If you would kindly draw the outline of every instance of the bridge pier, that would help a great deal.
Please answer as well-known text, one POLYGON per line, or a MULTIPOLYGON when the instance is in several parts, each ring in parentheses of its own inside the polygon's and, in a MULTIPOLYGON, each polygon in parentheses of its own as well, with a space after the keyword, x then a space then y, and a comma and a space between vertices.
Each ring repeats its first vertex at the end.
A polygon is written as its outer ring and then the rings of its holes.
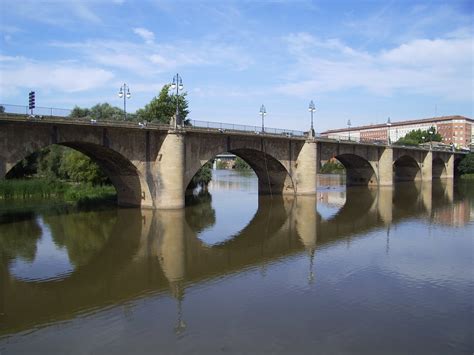
POLYGON ((295 192, 297 195, 312 194, 316 194, 317 182, 317 142, 314 140, 306 140, 298 156, 296 163, 296 171, 294 176, 295 192))
POLYGON ((433 160, 433 156, 432 151, 428 151, 424 157, 422 157, 421 168, 421 180, 424 181, 432 181, 433 160))
POLYGON ((379 158, 378 165, 378 181, 380 186, 393 186, 393 148, 386 147, 382 153, 379 158))
POLYGON ((455 178, 454 177, 454 154, 450 154, 448 160, 446 164, 446 178, 451 179, 455 178))
POLYGON ((185 133, 178 130, 169 130, 160 148, 157 158, 156 164, 157 168, 155 196, 153 196, 156 208, 161 209, 176 209, 183 208, 185 204, 185 190, 184 183, 185 161, 185 133))

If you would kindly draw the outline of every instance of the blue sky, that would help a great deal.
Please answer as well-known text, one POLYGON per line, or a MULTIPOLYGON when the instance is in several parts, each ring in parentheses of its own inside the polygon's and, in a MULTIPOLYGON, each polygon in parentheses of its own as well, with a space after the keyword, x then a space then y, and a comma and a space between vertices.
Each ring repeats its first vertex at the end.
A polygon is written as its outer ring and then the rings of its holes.
POLYGON ((474 1, 315 1, 295 0, 241 1, 83 0, 0 0, 0 103, 27 105, 28 91, 36 90, 37 106, 71 108, 75 106, 89 107, 99 102, 106 102, 121 107, 123 102, 117 96, 118 88, 125 82, 131 87, 132 98, 126 104, 131 112, 145 105, 179 71, 188 94, 191 119, 260 125, 259 107, 263 103, 267 107, 266 127, 308 129, 310 120, 307 103, 313 99, 316 105, 315 126, 317 131, 344 126, 349 118, 354 126, 385 122, 390 115, 392 121, 455 114, 473 117, 474 1))

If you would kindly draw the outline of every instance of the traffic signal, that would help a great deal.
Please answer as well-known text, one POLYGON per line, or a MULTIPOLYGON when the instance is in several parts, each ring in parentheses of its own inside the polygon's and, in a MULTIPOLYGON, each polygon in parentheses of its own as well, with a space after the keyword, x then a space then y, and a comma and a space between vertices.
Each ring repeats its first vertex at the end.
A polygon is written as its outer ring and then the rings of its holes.
POLYGON ((35 108, 35 93, 36 92, 32 91, 30 92, 29 93, 29 109, 31 110, 35 108))

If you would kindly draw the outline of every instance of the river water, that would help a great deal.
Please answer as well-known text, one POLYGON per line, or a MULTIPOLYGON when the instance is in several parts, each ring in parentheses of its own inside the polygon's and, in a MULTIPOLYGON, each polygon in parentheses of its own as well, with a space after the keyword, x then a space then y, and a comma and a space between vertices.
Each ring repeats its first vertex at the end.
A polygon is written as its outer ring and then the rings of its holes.
POLYGON ((393 188, 345 188, 338 177, 322 177, 316 196, 258 197, 256 175, 244 175, 231 171, 216 171, 208 192, 189 197, 186 209, 173 211, 144 211, 111 207, 98 210, 79 210, 43 201, 28 206, 6 203, 0 204, 0 353, 79 354, 282 353, 286 354, 345 353, 374 354, 396 353, 431 354, 472 354, 474 348, 473 275, 474 186, 439 181, 428 184, 400 184, 393 188))

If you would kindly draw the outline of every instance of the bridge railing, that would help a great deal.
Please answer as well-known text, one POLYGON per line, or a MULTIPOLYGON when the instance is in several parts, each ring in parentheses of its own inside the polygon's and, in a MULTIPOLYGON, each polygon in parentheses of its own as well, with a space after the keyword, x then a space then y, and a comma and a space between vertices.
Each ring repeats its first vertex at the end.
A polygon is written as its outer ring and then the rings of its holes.
MULTIPOLYGON (((68 109, 48 107, 36 107, 33 111, 34 115, 49 117, 62 117, 67 118, 73 110, 68 109)), ((28 109, 28 106, 7 104, 0 104, 0 111, 4 113, 18 114, 22 114, 29 115, 32 111, 28 109)))
MULTIPOLYGON (((246 125, 227 123, 205 121, 193 120, 189 120, 191 128, 215 129, 225 131, 240 131, 247 132, 257 134, 262 134, 262 127, 260 126, 246 125)), ((298 136, 303 137, 308 134, 302 131, 287 129, 282 129, 266 127, 265 126, 264 131, 265 134, 283 135, 292 136, 298 136)))
MULTIPOLYGON (((188 120, 190 125, 185 127, 188 129, 211 130, 244 132, 256 134, 262 134, 262 130, 261 126, 246 125, 206 121, 192 120, 188 120)), ((66 119, 72 121, 97 123, 97 121, 89 119, 91 117, 75 118, 69 118, 72 110, 68 109, 45 107, 37 107, 33 110, 33 114, 38 117, 49 117, 56 120, 66 119)), ((361 138, 355 135, 341 134, 332 134, 326 135, 316 134, 315 137, 322 140, 352 143, 382 145, 387 145, 387 140, 378 139, 366 137, 361 138)), ((126 121, 120 120, 99 120, 100 124, 127 127, 131 127, 138 126, 144 128, 151 128, 168 129, 170 125, 154 122, 150 122, 145 125, 141 122, 126 121)), ((7 104, 0 104, 0 114, 10 114, 22 116, 29 116, 31 112, 27 106, 7 104)), ((296 130, 265 127, 264 134, 277 135, 282 135, 290 137, 307 137, 309 133, 296 130)), ((430 147, 428 146, 413 146, 395 145, 393 141, 391 145, 401 148, 430 150, 430 147)), ((431 150, 448 151, 459 151, 455 149, 439 147, 432 145, 431 150)))
MULTIPOLYGON (((190 126, 186 127, 192 129, 194 128, 214 130, 248 132, 250 133, 261 134, 261 127, 257 126, 245 125, 217 122, 193 120, 188 120, 190 126)), ((68 118, 72 111, 73 110, 67 109, 40 107, 36 107, 33 111, 33 115, 40 117, 62 118, 80 121, 90 120, 90 117, 76 118, 68 118)), ((31 112, 27 106, 6 104, 0 104, 0 113, 30 116, 31 112)), ((298 130, 284 129, 265 127, 265 133, 268 134, 293 136, 304 137, 307 133, 298 130)), ((128 125, 132 126, 138 124, 138 122, 115 120, 102 120, 99 122, 108 123, 114 122, 118 125, 128 125)), ((169 125, 153 122, 146 124, 150 127, 166 127, 169 125)))

